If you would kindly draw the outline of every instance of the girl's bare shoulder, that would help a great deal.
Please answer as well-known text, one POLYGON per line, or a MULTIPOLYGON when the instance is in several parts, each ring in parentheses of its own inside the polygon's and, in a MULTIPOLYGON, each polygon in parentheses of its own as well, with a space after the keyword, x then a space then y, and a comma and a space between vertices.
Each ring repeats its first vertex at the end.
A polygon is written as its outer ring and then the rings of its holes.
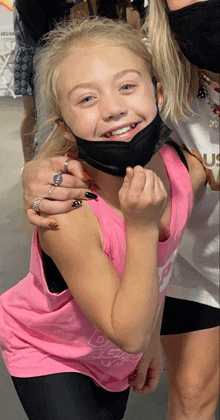
POLYGON ((41 245, 43 250, 50 255, 51 249, 54 249, 54 245, 56 241, 56 247, 60 246, 57 244, 62 244, 66 243, 67 247, 69 242, 75 242, 75 244, 85 243, 89 244, 89 242, 94 243, 100 243, 101 248, 103 244, 103 239, 101 227, 97 218, 87 201, 83 201, 82 205, 72 210, 67 213, 55 215, 54 214, 53 219, 57 222, 58 226, 56 229, 44 229, 38 228, 38 232, 41 245))

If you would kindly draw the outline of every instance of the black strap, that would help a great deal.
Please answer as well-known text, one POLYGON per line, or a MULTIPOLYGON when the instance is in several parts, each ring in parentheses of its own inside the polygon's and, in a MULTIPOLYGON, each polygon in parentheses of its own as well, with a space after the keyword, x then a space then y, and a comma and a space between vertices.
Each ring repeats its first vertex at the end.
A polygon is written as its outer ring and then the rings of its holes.
POLYGON ((51 293, 58 293, 58 294, 62 292, 68 288, 66 283, 64 279, 53 261, 42 249, 41 254, 42 252, 42 258, 44 273, 48 288, 51 293))
POLYGON ((165 143, 171 145, 176 151, 178 153, 179 157, 182 162, 186 167, 189 172, 189 169, 187 161, 181 149, 178 144, 174 142, 174 141, 170 139, 165 143))

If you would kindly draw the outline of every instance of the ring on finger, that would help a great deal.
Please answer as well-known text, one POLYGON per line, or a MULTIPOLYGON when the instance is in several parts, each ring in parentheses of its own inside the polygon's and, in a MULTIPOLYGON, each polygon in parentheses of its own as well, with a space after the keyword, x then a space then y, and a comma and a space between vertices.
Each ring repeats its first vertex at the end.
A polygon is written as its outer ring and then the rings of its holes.
POLYGON ((45 199, 43 198, 37 198, 37 200, 36 198, 32 207, 33 210, 37 213, 39 213, 39 206, 41 201, 45 199))
POLYGON ((53 176, 53 180, 54 186, 58 186, 61 185, 62 181, 63 183, 63 177, 61 172, 59 172, 53 176))
POLYGON ((53 185, 50 187, 49 194, 52 193, 52 192, 55 188, 57 186, 53 185))
POLYGON ((69 158, 65 161, 64 165, 64 169, 63 172, 66 173, 68 173, 68 163, 73 159, 69 158))

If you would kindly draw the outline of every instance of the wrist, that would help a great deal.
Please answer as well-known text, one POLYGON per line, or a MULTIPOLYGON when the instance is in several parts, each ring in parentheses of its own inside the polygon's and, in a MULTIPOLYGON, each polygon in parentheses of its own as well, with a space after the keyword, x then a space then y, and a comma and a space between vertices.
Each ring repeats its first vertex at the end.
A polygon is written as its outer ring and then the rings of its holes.
POLYGON ((153 241, 153 237, 154 238, 158 240, 159 234, 159 225, 156 223, 146 223, 136 222, 136 223, 132 221, 133 222, 126 222, 125 220, 126 224, 126 228, 127 232, 131 232, 132 234, 149 236, 150 237, 151 237, 153 241))

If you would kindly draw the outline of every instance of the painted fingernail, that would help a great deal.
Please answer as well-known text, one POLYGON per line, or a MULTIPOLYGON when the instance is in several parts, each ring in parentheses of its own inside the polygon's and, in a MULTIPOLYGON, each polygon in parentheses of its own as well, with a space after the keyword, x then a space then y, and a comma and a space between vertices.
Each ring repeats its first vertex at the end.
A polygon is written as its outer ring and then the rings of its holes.
POLYGON ((58 224, 55 222, 49 222, 49 224, 47 224, 51 227, 55 227, 53 228, 58 227, 58 224))
POLYGON ((100 190, 100 188, 96 183, 92 182, 89 184, 89 188, 92 189, 96 190, 100 190))
POLYGON ((82 205, 82 201, 80 200, 76 200, 78 201, 74 201, 71 206, 74 207, 76 207, 80 205, 81 203, 82 205))
POLYGON ((69 153, 68 152, 67 157, 71 159, 78 160, 78 157, 75 155, 71 153, 69 153))
POLYGON ((83 173, 84 177, 88 180, 91 181, 93 181, 93 178, 87 173, 88 172, 84 170, 83 173))
POLYGON ((86 192, 85 195, 86 198, 92 199, 96 199, 99 197, 95 194, 90 192, 86 192))

